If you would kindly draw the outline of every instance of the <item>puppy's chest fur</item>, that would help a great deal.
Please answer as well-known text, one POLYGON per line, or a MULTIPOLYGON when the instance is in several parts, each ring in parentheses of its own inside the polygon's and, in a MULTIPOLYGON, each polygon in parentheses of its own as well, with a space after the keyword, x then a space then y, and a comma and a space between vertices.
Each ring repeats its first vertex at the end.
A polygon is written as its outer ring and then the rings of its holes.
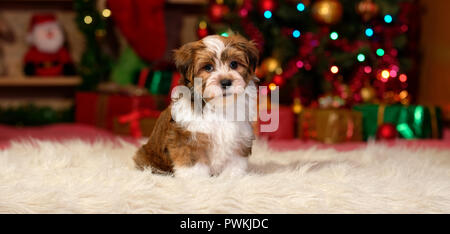
POLYGON ((188 108, 185 108, 186 103, 179 102, 172 104, 172 114, 176 120, 176 123, 191 133, 193 142, 197 140, 197 135, 200 134, 207 137, 209 143, 206 148, 208 163, 213 174, 220 173, 224 166, 232 161, 233 157, 247 157, 251 152, 252 142, 254 138, 252 126, 249 121, 235 121, 227 120, 213 111, 209 109, 204 110, 202 115, 197 115, 188 108))
POLYGON ((250 152, 253 138, 253 134, 251 126, 248 122, 238 122, 222 121, 224 122, 198 123, 192 123, 188 128, 194 135, 194 140, 196 132, 205 133, 208 137, 210 144, 207 151, 209 155, 208 157, 210 166, 212 170, 213 174, 218 173, 222 170, 225 165, 231 161, 233 157, 247 157, 250 152), (204 126, 201 125, 210 125, 213 130, 208 132, 202 132, 204 126))

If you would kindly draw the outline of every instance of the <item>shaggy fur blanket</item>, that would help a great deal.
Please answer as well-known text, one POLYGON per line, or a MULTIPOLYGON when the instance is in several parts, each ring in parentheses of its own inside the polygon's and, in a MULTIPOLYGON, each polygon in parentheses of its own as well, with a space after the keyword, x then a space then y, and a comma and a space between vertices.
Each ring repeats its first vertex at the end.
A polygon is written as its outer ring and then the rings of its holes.
POLYGON ((134 168, 131 158, 138 147, 125 142, 101 142, 89 143, 81 141, 72 140, 58 143, 49 141, 19 142, 12 143, 11 147, 0 152, 0 213, 7 213, 450 213, 450 151, 430 149, 389 147, 373 143, 362 149, 345 152, 311 149, 286 152, 275 152, 270 150, 264 142, 256 142, 250 159, 251 165, 248 174, 242 177, 233 177, 226 175, 208 178, 200 177, 185 179, 151 174, 149 171, 139 171, 134 168))

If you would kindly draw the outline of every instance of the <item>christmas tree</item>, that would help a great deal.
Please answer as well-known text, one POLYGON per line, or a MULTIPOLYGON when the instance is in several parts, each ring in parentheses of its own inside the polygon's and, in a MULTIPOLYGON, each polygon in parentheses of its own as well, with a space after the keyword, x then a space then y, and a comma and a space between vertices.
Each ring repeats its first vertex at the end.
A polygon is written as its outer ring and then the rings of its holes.
POLYGON ((237 32, 256 42, 261 52, 261 64, 257 71, 257 75, 262 81, 261 85, 268 85, 270 89, 280 86, 280 98, 282 103, 294 105, 294 111, 299 112, 302 105, 310 106, 333 107, 351 106, 358 103, 369 102, 398 103, 408 104, 411 100, 410 89, 408 85, 417 73, 417 41, 419 28, 418 19, 418 4, 412 0, 277 0, 216 0, 209 3, 207 16, 199 21, 197 33, 200 38, 210 34, 220 34, 224 36, 237 32))
POLYGON ((108 34, 112 34, 110 26, 108 28, 107 19, 111 16, 111 11, 106 8, 100 12, 97 7, 97 0, 76 0, 74 3, 74 9, 77 11, 76 20, 79 30, 84 34, 86 45, 86 47, 79 64, 79 74, 82 76, 83 82, 80 89, 85 90, 93 90, 102 81, 108 81, 112 65, 114 51, 113 51, 114 46, 110 46, 108 39, 115 38, 111 36, 107 37, 108 34))

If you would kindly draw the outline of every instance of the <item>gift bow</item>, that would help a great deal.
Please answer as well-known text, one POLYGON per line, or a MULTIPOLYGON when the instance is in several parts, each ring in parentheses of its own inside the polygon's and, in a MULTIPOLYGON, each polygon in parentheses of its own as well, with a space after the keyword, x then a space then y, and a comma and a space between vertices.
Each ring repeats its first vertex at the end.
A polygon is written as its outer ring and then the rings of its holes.
MULTIPOLYGON (((119 123, 124 124, 129 123, 130 125, 130 132, 133 137, 138 138, 142 137, 142 132, 140 128, 140 119, 151 116, 152 112, 148 109, 138 109, 139 103, 139 98, 135 97, 132 100, 132 104, 133 108, 132 112, 129 113, 118 117, 118 121, 119 123)), ((140 74, 138 83, 138 87, 144 87, 147 76, 149 72, 149 68, 145 68, 143 69, 142 69, 140 74)))

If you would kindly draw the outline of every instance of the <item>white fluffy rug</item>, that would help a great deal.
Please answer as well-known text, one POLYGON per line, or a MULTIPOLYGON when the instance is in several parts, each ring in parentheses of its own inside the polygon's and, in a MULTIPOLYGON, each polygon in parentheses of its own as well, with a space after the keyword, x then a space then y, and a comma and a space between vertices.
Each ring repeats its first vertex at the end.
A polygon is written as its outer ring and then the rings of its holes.
POLYGON ((131 158, 136 149, 134 145, 122 142, 120 147, 110 142, 100 142, 91 144, 80 141, 68 141, 61 143, 36 141, 32 143, 13 143, 12 147, 0 152, 0 213, 7 213, 450 213, 450 151, 440 151, 432 149, 422 149, 391 148, 373 144, 364 149, 340 153, 333 150, 321 150, 313 149, 279 153, 270 151, 263 142, 256 143, 251 161, 253 165, 250 174, 240 178, 221 176, 210 178, 183 179, 157 175, 135 170, 131 158))

